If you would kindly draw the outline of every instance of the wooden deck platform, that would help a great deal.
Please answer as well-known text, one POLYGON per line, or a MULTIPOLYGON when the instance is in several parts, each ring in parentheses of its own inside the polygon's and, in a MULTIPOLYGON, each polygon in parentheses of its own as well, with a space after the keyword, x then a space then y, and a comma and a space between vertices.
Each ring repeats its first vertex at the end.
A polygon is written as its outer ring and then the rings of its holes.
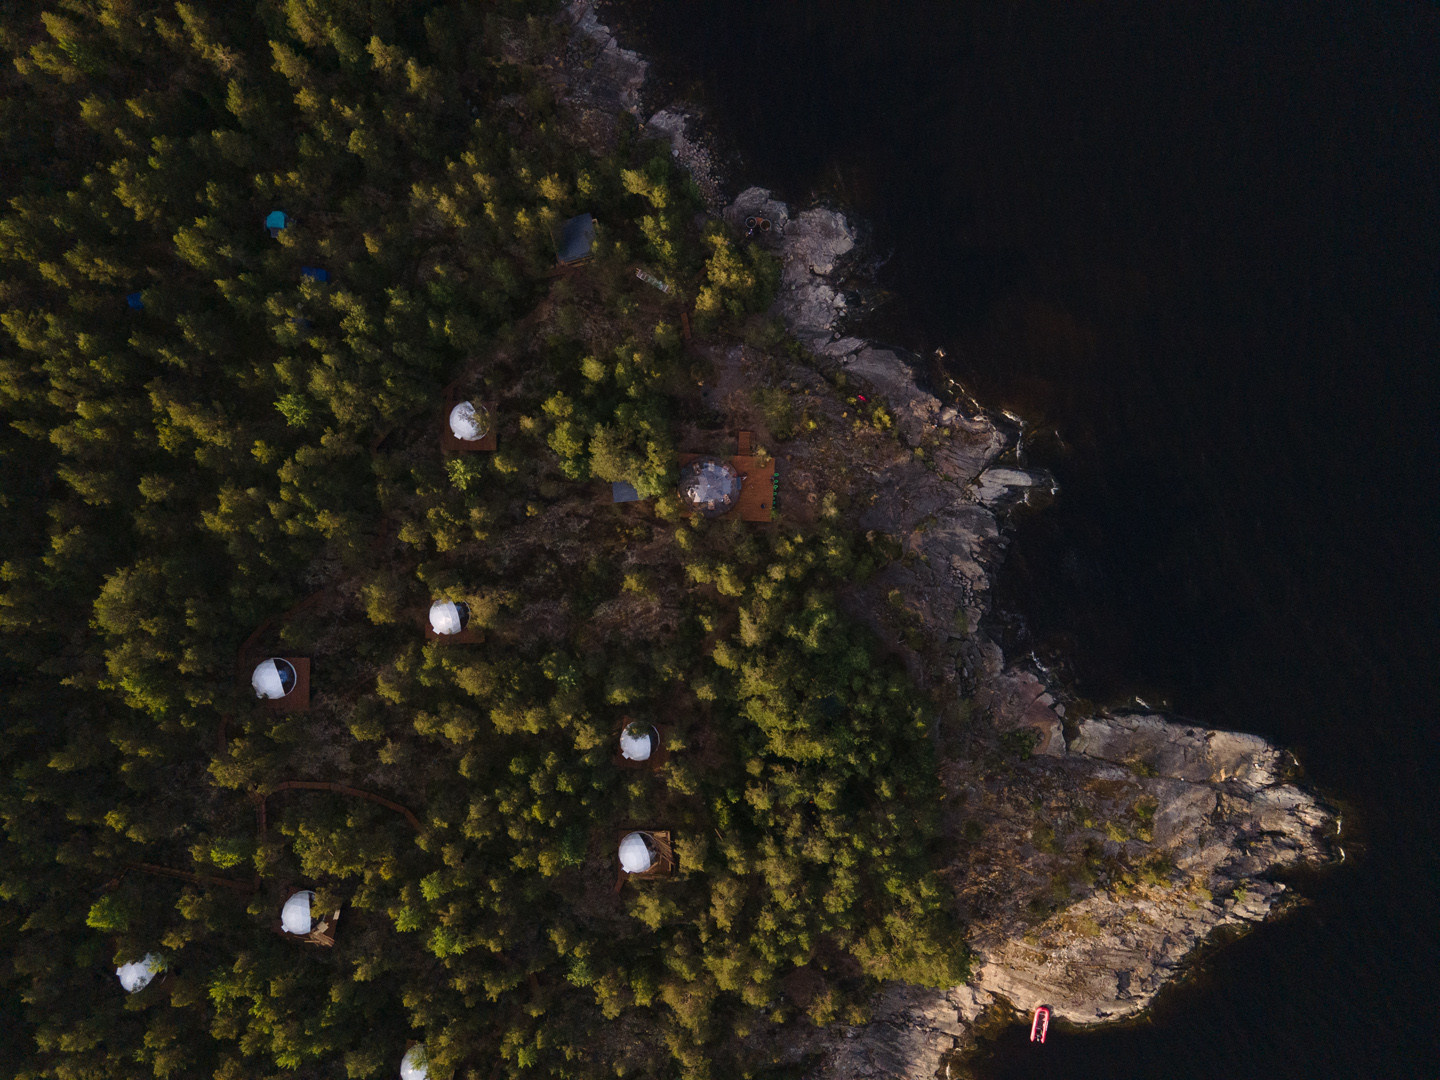
POLYGON ((768 522, 773 520, 774 486, 776 468, 774 458, 767 458, 762 465, 758 457, 737 455, 731 459, 731 463, 743 478, 742 488, 735 511, 743 521, 768 522))
MULTIPOLYGON (((722 519, 738 516, 741 520, 755 522, 773 521, 776 468, 776 460, 768 457, 763 461, 752 453, 753 435, 748 431, 740 431, 737 436, 738 453, 728 460, 742 478, 742 488, 735 507, 717 518, 722 519)), ((706 455, 690 453, 678 454, 678 460, 681 467, 706 455)))

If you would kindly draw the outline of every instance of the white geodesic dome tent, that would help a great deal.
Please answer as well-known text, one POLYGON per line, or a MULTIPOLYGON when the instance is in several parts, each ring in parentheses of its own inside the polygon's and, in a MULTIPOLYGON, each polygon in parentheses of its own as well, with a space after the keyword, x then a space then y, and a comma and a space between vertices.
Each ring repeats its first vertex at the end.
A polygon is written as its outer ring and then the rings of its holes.
POLYGON ((401 1060, 400 1067, 400 1074, 401 1080, 429 1080, 428 1063, 424 1044, 417 1044, 406 1051, 401 1060))
POLYGON ((287 933, 303 936, 310 933, 313 926, 312 909, 313 891, 303 890, 295 893, 287 899, 282 908, 281 917, 282 929, 287 933))
POLYGON ((639 832, 631 832, 621 840, 619 848, 619 858, 622 870, 631 874, 645 873, 654 865, 655 857, 650 845, 643 834, 639 832))
POLYGON ((135 993, 147 986, 163 968, 161 961, 155 954, 147 953, 143 959, 117 967, 116 974, 124 990, 128 993, 135 993))
POLYGON ((639 762, 648 760, 656 748, 656 736, 652 726, 638 722, 632 722, 623 729, 620 736, 620 747, 622 756, 627 760, 639 762))
POLYGON ((297 682, 296 671, 289 661, 282 658, 270 658, 263 661, 253 670, 251 684, 259 699, 280 699, 293 690, 297 682))
POLYGON ((463 441, 477 442, 485 438, 490 429, 490 417, 488 407, 464 400, 452 408, 448 419, 450 430, 454 437, 463 441))
POLYGON ((446 635, 457 634, 463 631, 468 623, 469 615, 469 606, 462 602, 439 600, 432 604, 429 613, 429 622, 432 630, 438 635, 446 635))

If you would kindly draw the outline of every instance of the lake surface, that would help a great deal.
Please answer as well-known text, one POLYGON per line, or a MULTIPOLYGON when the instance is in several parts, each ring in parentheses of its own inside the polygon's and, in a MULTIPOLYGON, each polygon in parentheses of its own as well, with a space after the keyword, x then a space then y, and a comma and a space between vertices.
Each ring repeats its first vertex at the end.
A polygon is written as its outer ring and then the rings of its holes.
POLYGON ((986 1078, 1440 1078, 1432 1010, 1440 984, 1440 880, 1436 714, 1440 379, 1440 14, 1434 4, 1274 0, 1268 4, 817 0, 621 0, 604 12, 655 64, 657 78, 702 104, 741 181, 766 185, 800 206, 818 198, 848 209, 865 227, 891 299, 858 329, 924 354, 943 347, 953 375, 989 406, 1011 408, 1035 424, 1029 462, 1051 467, 1063 487, 1057 504, 1021 523, 998 587, 998 627, 1015 658, 1031 650, 1097 704, 1120 704, 1137 694, 1199 723, 1258 732, 1296 750, 1312 782, 1345 807, 1347 865, 1300 885, 1311 904, 1206 957, 1194 979, 1165 993, 1150 1018, 1129 1027, 1055 1034, 1041 1050, 1016 1027, 985 1046, 979 1068, 986 1078))

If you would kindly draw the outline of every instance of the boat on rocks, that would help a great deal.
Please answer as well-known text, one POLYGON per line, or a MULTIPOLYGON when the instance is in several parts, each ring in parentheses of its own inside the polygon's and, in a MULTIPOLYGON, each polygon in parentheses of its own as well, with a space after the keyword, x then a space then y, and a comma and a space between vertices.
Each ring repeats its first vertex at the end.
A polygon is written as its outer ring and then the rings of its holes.
POLYGON ((1050 1010, 1048 1006, 1042 1005, 1035 1008, 1030 1034, 1030 1042, 1045 1044, 1050 1018, 1050 1010))

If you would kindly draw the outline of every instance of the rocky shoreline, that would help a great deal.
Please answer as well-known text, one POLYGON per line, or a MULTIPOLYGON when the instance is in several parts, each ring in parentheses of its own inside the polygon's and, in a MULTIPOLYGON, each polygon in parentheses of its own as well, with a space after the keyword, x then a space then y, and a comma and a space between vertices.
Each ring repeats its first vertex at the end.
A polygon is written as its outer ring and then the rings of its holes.
POLYGON ((793 218, 762 189, 749 189, 725 211, 730 219, 763 211, 784 226, 776 248, 785 266, 778 311, 805 346, 888 403, 901 441, 923 455, 889 465, 873 481, 880 498, 860 523, 895 535, 909 556, 883 573, 878 590, 898 589, 927 637, 954 643, 954 669, 924 673, 974 703, 963 733, 942 734, 943 768, 956 831, 982 830, 950 869, 978 962, 970 984, 944 992, 895 986, 880 998, 870 1026, 836 1032, 823 1076, 932 1078, 961 1049, 988 1008, 1025 1012, 1044 1002, 1062 1022, 1089 1024, 1135 1016, 1184 970, 1186 958, 1221 928, 1259 923, 1275 910, 1287 888, 1272 876, 1283 868, 1330 862, 1335 818, 1315 797, 1290 782, 1286 754, 1254 735, 1210 730, 1152 715, 1105 714, 1067 721, 1061 693, 1027 670, 1007 666, 998 646, 974 631, 988 610, 991 573, 1004 553, 1003 526, 996 507, 1049 479, 995 463, 1009 440, 986 415, 966 415, 918 388, 907 363, 893 352, 838 332, 845 302, 830 276, 854 240, 841 214, 811 209, 793 218), (1018 762, 1002 748, 1024 746, 1018 762))
MULTIPOLYGON (((1135 1016, 1185 970, 1186 959, 1219 930, 1257 924, 1276 911, 1287 891, 1276 872, 1331 862, 1337 819, 1317 798, 1292 782, 1289 756, 1256 736, 1205 729, 1154 715, 1125 714, 1066 717, 1063 689, 1046 686, 1034 673, 1010 666, 979 628, 989 609, 990 580, 1004 550, 1003 507, 1034 489, 1053 487, 1050 477, 997 462, 1012 440, 990 417, 945 404, 918 386, 908 363, 893 351, 840 332, 847 305, 836 275, 856 236, 842 214, 821 207, 794 214, 762 188, 749 188, 722 210, 732 226, 761 213, 774 223, 768 242, 784 266, 776 313, 817 362, 887 403, 901 451, 876 460, 853 480, 862 527, 893 536, 905 554, 854 600, 856 613, 892 639, 895 621, 880 598, 899 596, 902 615, 926 646, 908 650, 918 677, 942 698, 944 716, 938 732, 954 853, 947 870, 977 958, 970 983, 944 991, 894 985, 878 998, 869 1025, 809 1032, 778 1050, 793 1061, 823 1052, 818 1077, 928 1079, 953 1074, 984 1017, 1048 1004, 1061 1022, 1091 1024, 1135 1016)), ((567 82, 574 107, 594 123, 607 107, 639 114, 645 62, 622 48, 585 0, 569 6, 574 47, 589 64, 573 65, 567 82)), ((720 188, 703 150, 685 134, 685 113, 672 107, 645 122, 696 175, 709 201, 718 206, 720 188)), ((796 364, 793 386, 809 385, 814 373, 796 364)))

